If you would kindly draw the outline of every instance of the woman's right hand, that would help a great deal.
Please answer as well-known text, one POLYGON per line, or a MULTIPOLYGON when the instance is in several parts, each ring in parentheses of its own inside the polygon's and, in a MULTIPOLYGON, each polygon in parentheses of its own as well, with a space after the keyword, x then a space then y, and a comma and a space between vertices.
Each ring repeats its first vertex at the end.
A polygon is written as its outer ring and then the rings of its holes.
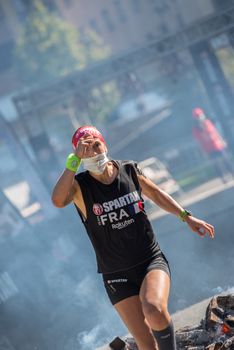
POLYGON ((85 137, 81 137, 78 142, 77 145, 75 152, 74 151, 75 155, 81 159, 91 157, 93 156, 93 146, 92 148, 93 142, 93 136, 88 134, 85 134, 85 137))

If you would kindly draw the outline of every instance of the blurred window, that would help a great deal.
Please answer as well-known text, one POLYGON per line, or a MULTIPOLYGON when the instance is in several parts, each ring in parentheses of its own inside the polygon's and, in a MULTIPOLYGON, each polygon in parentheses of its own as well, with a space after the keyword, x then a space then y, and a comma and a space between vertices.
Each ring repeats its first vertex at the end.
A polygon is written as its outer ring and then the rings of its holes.
MULTIPOLYGON (((56 1, 52 0, 43 0, 44 6, 51 11, 55 11, 57 10, 57 6, 56 1)), ((30 0, 25 0, 31 2, 32 4, 32 1, 30 0)))
POLYGON ((82 34, 83 36, 84 32, 84 27, 82 26, 81 25, 78 29, 81 35, 82 34))
POLYGON ((164 35, 169 34, 170 31, 169 30, 168 26, 165 21, 162 21, 159 27, 161 31, 161 34, 164 35))
POLYGON ((159 15, 160 15, 160 16, 165 14, 170 8, 168 4, 166 3, 164 2, 166 1, 160 1, 162 2, 157 2, 154 7, 154 11, 159 15))
POLYGON ((112 32, 115 30, 115 27, 113 22, 110 16, 110 14, 108 10, 107 9, 104 9, 101 11, 101 15, 106 26, 109 31, 112 32))
POLYGON ((78 30, 80 38, 80 40, 84 45, 86 42, 85 28, 82 26, 80 26, 78 30))
MULTIPOLYGON (((15 5, 13 5, 17 12, 21 17, 24 16, 29 13, 32 9, 33 1, 31 0, 12 0, 14 4, 15 5)), ((47 9, 52 10, 56 10, 56 5, 54 0, 42 0, 42 2, 47 9)))
POLYGON ((91 29, 95 31, 97 33, 101 32, 100 31, 97 21, 95 18, 93 18, 91 19, 89 24, 91 29))
POLYGON ((131 0, 132 6, 133 9, 135 13, 140 13, 141 9, 141 0, 131 0))
POLYGON ((72 7, 73 3, 73 0, 64 0, 64 2, 65 6, 69 8, 72 7))
POLYGON ((4 11, 1 4, 0 5, 0 20, 2 21, 3 20, 5 16, 4 11))
POLYGON ((213 0, 213 2, 214 6, 218 9, 224 9, 230 7, 231 3, 230 5, 231 1, 229 0, 221 0, 223 1, 217 0, 213 0))
POLYGON ((12 53, 14 45, 13 41, 9 41, 0 45, 0 53, 1 51, 0 60, 0 72, 9 69, 12 65, 13 57, 12 53))
POLYGON ((155 40, 155 34, 151 33, 147 33, 146 36, 147 41, 151 41, 155 40))
POLYGON ((12 5, 17 13, 21 18, 27 14, 29 3, 28 5, 28 1, 20 0, 12 0, 12 5))
POLYGON ((17 163, 15 158, 14 158, 6 144, 4 142, 0 142, 0 154, 1 164, 4 164, 5 165, 0 167, 0 179, 3 173, 5 175, 17 169, 17 163))
POLYGON ((119 19, 122 23, 125 23, 127 20, 126 14, 123 8, 123 4, 121 0, 114 0, 114 3, 117 15, 119 19))

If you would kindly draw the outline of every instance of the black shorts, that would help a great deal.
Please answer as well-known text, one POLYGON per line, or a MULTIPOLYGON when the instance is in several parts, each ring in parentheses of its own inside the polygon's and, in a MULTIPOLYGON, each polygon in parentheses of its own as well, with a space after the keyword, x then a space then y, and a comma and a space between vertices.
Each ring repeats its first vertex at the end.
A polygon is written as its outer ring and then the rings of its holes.
POLYGON ((122 300, 134 295, 139 295, 140 288, 143 280, 147 273, 152 270, 157 269, 165 271, 170 278, 171 276, 169 264, 164 254, 161 252, 160 254, 153 258, 128 270, 112 273, 102 275, 104 283, 105 288, 110 300, 113 305, 122 300))

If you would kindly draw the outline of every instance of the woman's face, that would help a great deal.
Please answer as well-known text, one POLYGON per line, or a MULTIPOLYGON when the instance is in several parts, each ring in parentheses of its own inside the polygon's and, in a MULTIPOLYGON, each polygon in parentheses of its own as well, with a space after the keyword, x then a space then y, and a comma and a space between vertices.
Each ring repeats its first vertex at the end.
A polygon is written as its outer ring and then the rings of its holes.
POLYGON ((104 142, 100 141, 100 139, 93 136, 94 135, 87 134, 83 136, 83 138, 86 144, 88 144, 85 154, 85 158, 93 157, 99 154, 101 154, 105 152, 107 152, 107 148, 104 142))

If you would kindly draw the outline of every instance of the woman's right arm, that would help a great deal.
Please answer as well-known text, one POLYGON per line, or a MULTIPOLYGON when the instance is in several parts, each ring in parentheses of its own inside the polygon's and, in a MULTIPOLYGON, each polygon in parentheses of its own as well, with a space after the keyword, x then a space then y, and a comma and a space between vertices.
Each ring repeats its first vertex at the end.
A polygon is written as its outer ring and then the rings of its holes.
POLYGON ((53 203, 56 207, 60 208, 64 207, 73 201, 75 196, 77 196, 77 192, 79 192, 79 186, 77 182, 74 178, 74 172, 70 170, 66 169, 65 169, 55 185, 54 189, 53 190, 51 198, 53 203))
MULTIPOLYGON (((65 169, 60 177, 57 182, 53 190, 52 195, 52 201, 55 206, 59 208, 64 207, 73 201, 75 201, 76 205, 85 211, 80 187, 78 183, 75 179, 75 174, 76 170, 74 171, 67 169, 65 169)), ((86 138, 81 137, 77 145, 74 155, 80 159, 86 158, 92 155, 92 149, 93 139, 88 139, 87 136, 91 136, 88 134, 86 134, 86 138)))

